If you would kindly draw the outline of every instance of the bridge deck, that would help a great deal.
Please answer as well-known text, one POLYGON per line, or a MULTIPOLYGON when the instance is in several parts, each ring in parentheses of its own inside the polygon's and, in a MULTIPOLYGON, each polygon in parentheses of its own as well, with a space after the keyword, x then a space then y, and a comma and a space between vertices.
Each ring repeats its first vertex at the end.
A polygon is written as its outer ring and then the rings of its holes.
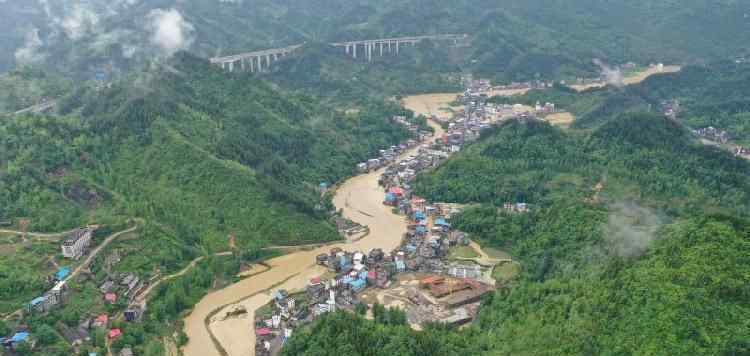
MULTIPOLYGON (((331 46, 340 47, 370 43, 408 42, 416 42, 428 39, 433 40, 459 40, 467 38, 468 34, 445 34, 441 35, 435 35, 413 36, 401 37, 385 38, 369 40, 362 40, 330 43, 331 46)), ((210 58, 210 62, 214 64, 228 63, 250 58, 288 53, 297 50, 305 44, 294 45, 281 48, 269 49, 258 51, 242 53, 228 56, 210 58)))

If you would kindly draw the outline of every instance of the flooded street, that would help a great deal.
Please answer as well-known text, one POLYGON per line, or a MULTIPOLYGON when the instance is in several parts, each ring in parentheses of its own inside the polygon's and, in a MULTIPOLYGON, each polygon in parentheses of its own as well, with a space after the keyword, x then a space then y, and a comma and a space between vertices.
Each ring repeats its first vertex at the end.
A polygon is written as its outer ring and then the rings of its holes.
MULTIPOLYGON (((255 336, 253 332, 254 311, 271 301, 271 292, 277 289, 296 290, 304 288, 310 278, 324 274, 327 269, 314 264, 317 254, 328 253, 332 247, 340 247, 344 249, 368 251, 374 248, 380 248, 389 251, 397 247, 407 229, 407 223, 404 217, 392 213, 391 208, 382 203, 384 194, 383 190, 377 183, 385 168, 382 169, 348 179, 337 190, 333 200, 335 207, 343 210, 343 216, 370 228, 370 234, 355 242, 338 244, 285 255, 265 261, 270 268, 266 271, 252 276, 220 290, 214 291, 205 296, 185 319, 185 331, 190 340, 183 350, 186 356, 203 356, 220 355, 219 346, 230 356, 246 356, 254 354, 255 336), (246 315, 222 320, 226 312, 242 305, 247 311, 246 315)), ((404 98, 404 105, 418 114, 450 116, 450 112, 440 110, 456 99, 456 94, 431 94, 404 98)), ((444 131, 436 122, 427 121, 435 130, 436 136, 442 136, 444 131)), ((400 159, 417 151, 418 147, 403 154, 400 159)))

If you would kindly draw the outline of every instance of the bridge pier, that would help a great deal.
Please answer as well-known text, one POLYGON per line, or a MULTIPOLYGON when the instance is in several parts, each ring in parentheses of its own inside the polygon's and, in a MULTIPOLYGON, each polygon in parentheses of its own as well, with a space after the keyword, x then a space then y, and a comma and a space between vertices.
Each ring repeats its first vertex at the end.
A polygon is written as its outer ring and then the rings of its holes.
MULTIPOLYGON (((402 44, 410 44, 414 47, 420 42, 425 40, 444 41, 450 41, 457 46, 461 40, 467 39, 467 35, 444 34, 446 35, 435 35, 371 39, 365 40, 334 43, 329 44, 335 47, 344 47, 346 54, 351 56, 356 60, 361 53, 358 53, 358 47, 362 46, 366 60, 372 63, 375 50, 382 57, 386 50, 390 53, 394 53, 397 57, 400 52, 402 44)), ((250 72, 263 72, 265 66, 266 70, 271 67, 272 62, 277 61, 282 57, 292 53, 303 46, 303 44, 286 47, 250 52, 230 56, 210 58, 211 63, 231 72, 235 70, 236 64, 238 70, 248 70, 249 67, 250 72)))

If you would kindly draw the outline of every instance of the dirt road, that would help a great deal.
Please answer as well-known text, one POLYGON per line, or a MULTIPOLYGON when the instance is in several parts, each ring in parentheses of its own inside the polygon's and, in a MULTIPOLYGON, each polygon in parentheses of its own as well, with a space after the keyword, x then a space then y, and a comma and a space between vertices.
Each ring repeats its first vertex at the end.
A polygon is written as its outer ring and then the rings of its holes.
MULTIPOLYGON (((315 257, 319 254, 326 253, 333 247, 339 247, 352 251, 356 250, 367 251, 373 248, 394 249, 400 244, 401 237, 406 230, 407 223, 403 217, 393 214, 390 208, 382 204, 384 191, 378 186, 378 179, 384 169, 351 178, 339 187, 333 200, 335 206, 342 210, 345 217, 370 228, 370 234, 355 242, 337 244, 308 251, 301 251, 264 261, 270 268, 266 271, 252 276, 225 288, 208 294, 196 305, 191 313, 184 319, 186 332, 190 341, 183 349, 185 356, 219 356, 223 352, 230 356, 247 356, 254 355, 255 336, 252 332, 254 311, 270 301, 272 291, 278 289, 296 290, 304 288, 309 279, 323 274, 325 269, 314 264, 315 257), (245 316, 237 318, 222 318, 227 312, 240 304, 249 312, 245 316)), ((406 106, 420 114, 431 115, 454 99, 456 94, 434 94, 415 99, 410 97, 405 99, 406 106)), ((438 136, 442 136, 443 130, 436 122, 429 121, 438 136)), ((402 158, 416 150, 403 154, 402 158)))

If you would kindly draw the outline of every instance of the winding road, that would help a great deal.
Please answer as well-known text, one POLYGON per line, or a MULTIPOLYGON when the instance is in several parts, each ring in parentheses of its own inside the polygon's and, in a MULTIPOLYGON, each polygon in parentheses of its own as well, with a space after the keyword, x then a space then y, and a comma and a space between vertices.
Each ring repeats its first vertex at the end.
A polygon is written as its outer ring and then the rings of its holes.
MULTIPOLYGON (((277 289, 295 290, 304 288, 310 278, 324 274, 326 269, 315 264, 315 257, 319 254, 329 252, 330 248, 337 247, 352 251, 368 251, 374 248, 392 250, 400 244, 402 236, 406 231, 407 223, 403 217, 392 213, 391 208, 382 204, 383 192, 377 181, 385 168, 367 174, 356 176, 344 182, 337 190, 333 200, 335 206, 342 210, 343 216, 370 228, 370 234, 357 241, 336 244, 305 251, 296 252, 265 261, 270 268, 266 271, 252 276, 222 289, 210 293, 201 300, 184 320, 186 333, 190 341, 182 350, 186 356, 254 356, 255 335, 252 331, 255 310, 268 303, 271 299, 270 291, 277 289), (242 306, 249 312, 243 318, 221 318, 226 312, 237 306, 242 306)), ((445 133, 438 124, 431 120, 427 122, 434 128, 437 137, 445 133)), ((416 152, 417 147, 401 155, 400 159, 416 152)), ((432 112, 416 111, 420 114, 430 115, 432 112)), ((428 105, 439 109, 440 105, 428 105)))
MULTIPOLYGON (((85 260, 76 267, 63 281, 66 282, 74 278, 86 268, 87 268, 96 256, 112 242, 120 236, 137 230, 139 225, 137 223, 132 227, 112 234, 90 252, 85 260)), ((22 234, 28 234, 29 236, 46 237, 59 237, 67 235, 70 232, 53 233, 49 234, 35 233, 27 233, 9 230, 0 230, 0 232, 22 234)), ((21 308, 5 316, 6 320, 17 314, 21 313, 25 308, 21 308)))

